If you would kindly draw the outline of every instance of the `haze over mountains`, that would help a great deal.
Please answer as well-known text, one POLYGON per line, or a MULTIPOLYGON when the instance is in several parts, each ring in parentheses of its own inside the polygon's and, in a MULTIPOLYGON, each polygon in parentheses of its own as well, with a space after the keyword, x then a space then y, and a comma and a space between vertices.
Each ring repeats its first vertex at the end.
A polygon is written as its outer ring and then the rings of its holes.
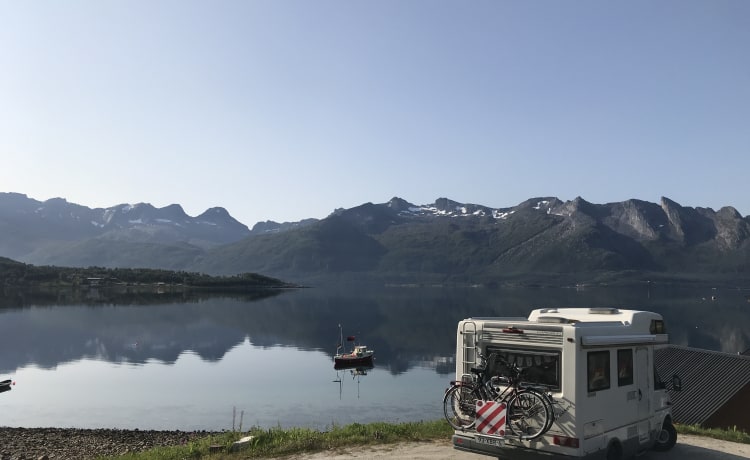
POLYGON ((38 265, 165 268, 219 274, 254 272, 296 282, 366 279, 386 283, 489 283, 558 281, 563 282, 610 281, 624 277, 746 280, 750 269, 750 220, 729 206, 718 209, 684 207, 665 197, 658 204, 637 200, 603 204, 592 204, 581 198, 565 202, 553 197, 533 198, 510 208, 494 208, 477 204, 459 203, 443 197, 428 205, 415 205, 397 197, 380 204, 366 203, 350 209, 340 209, 323 219, 309 219, 293 223, 258 222, 252 229, 234 219, 224 208, 212 208, 197 217, 188 216, 178 204, 157 208, 145 203, 92 209, 57 198, 41 202, 16 193, 0 193, 0 256, 38 265))

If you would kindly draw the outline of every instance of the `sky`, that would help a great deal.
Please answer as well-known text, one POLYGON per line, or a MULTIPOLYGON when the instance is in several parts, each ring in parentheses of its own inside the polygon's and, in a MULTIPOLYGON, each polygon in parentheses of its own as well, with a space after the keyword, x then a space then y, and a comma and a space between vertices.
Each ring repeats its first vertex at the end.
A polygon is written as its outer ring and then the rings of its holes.
POLYGON ((217 205, 248 226, 265 219, 280 222, 326 217, 336 208, 350 208, 367 202, 384 203, 397 196, 415 204, 429 204, 440 198, 501 208, 537 197, 582 198, 594 203, 618 202, 633 198, 658 203, 663 195, 686 207, 735 207, 744 217, 750 214, 750 6, 749 0, 515 1, 376 0, 245 0, 239 1, 145 0, 0 1, 0 192, 18 192, 41 201, 56 197, 93 208, 145 202, 160 208, 177 202, 193 217, 217 205))

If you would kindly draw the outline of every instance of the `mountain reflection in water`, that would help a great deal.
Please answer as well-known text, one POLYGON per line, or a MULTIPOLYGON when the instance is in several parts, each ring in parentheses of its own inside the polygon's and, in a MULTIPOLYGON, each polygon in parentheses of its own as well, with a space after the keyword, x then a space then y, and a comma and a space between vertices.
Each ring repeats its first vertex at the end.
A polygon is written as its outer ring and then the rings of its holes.
POLYGON ((0 396, 6 426, 58 426, 185 429, 223 429, 234 407, 244 411, 250 424, 300 426, 382 420, 419 420, 441 417, 440 398, 454 371, 456 322, 469 316, 526 316, 532 308, 571 306, 610 306, 656 311, 665 316, 671 343, 734 353, 750 348, 750 309, 746 292, 657 288, 646 286, 637 288, 559 289, 510 289, 386 288, 365 290, 300 289, 269 296, 220 297, 146 296, 117 298, 110 295, 81 300, 56 297, 12 296, 0 301, 0 379, 15 378, 18 390, 0 396), (331 383, 334 372, 332 358, 338 339, 338 324, 376 350, 375 367, 357 375, 341 374, 341 389, 331 383), (83 409, 79 419, 72 418, 62 399, 83 409), (266 398, 249 394, 265 391, 266 398))

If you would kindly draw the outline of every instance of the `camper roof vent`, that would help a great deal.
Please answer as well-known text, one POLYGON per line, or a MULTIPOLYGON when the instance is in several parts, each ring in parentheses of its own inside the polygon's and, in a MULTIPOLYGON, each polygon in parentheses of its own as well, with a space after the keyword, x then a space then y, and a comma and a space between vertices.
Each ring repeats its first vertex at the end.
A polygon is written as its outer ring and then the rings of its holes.
POLYGON ((562 317, 548 316, 542 316, 538 317, 537 322, 542 323, 547 323, 564 324, 569 322, 570 321, 566 318, 562 317))
POLYGON ((612 315, 620 313, 619 309, 611 307, 595 307, 589 309, 589 313, 594 314, 612 315))
POLYGON ((541 316, 535 320, 537 323, 560 324, 575 324, 579 321, 576 319, 571 319, 565 318, 561 316, 541 316))
POLYGON ((539 323, 545 323, 564 324, 568 323, 568 318, 564 318, 559 316, 541 316, 535 320, 539 323))
POLYGON ((558 310, 555 308, 545 308, 540 310, 540 313, 544 314, 547 313, 558 313, 558 310))

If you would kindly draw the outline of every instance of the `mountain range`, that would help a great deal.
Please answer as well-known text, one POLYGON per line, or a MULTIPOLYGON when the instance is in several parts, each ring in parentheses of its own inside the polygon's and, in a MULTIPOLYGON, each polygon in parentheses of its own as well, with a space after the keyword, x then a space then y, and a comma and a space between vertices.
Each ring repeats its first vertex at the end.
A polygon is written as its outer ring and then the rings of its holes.
POLYGON ((428 205, 416 205, 397 197, 381 204, 366 203, 349 209, 338 209, 325 218, 283 223, 269 221, 256 223, 252 229, 234 219, 223 207, 212 208, 197 217, 188 216, 178 204, 157 208, 145 203, 93 209, 57 198, 41 202, 17 193, 0 193, 0 256, 38 265, 132 267, 196 271, 218 275, 253 272, 292 281, 313 283, 359 279, 395 284, 426 283, 498 284, 540 282, 585 283, 668 278, 746 281, 750 272, 750 220, 728 206, 720 209, 684 207, 665 197, 658 203, 636 200, 594 205, 580 197, 566 202, 553 197, 532 198, 509 208, 495 208, 477 204, 459 203, 443 197, 428 205))

